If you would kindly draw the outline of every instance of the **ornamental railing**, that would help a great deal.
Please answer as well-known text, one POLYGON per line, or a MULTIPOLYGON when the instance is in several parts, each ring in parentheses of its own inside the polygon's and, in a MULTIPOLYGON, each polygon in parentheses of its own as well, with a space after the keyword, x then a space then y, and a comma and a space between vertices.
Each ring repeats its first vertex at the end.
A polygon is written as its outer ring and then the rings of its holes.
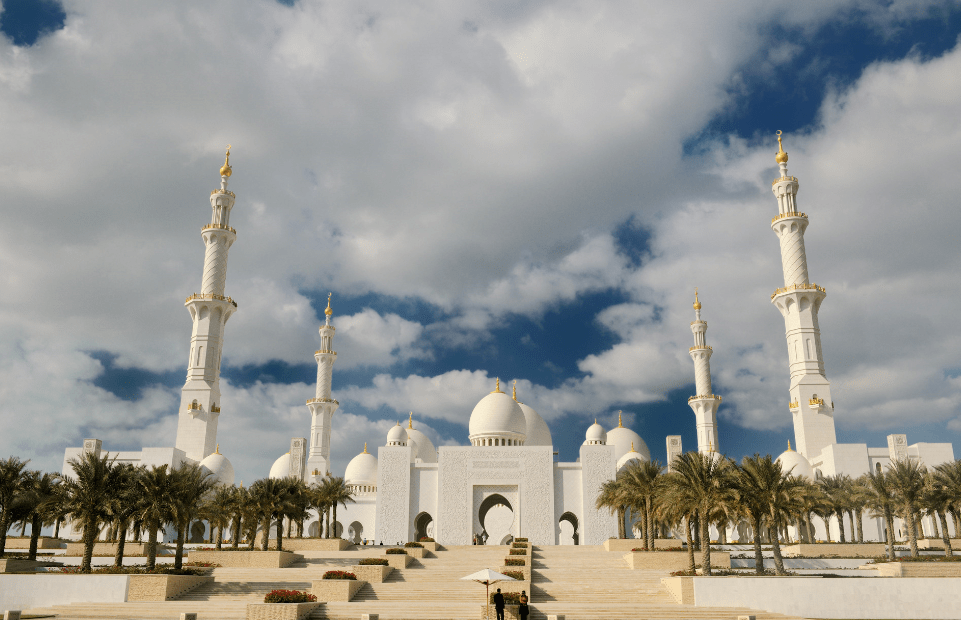
POLYGON ((234 198, 235 198, 235 194, 231 191, 223 189, 218 189, 211 191, 211 195, 220 194, 228 195, 234 198))
POLYGON ((722 397, 718 395, 709 394, 711 395, 696 395, 689 397, 688 402, 690 402, 694 400, 711 399, 717 400, 718 402, 722 402, 722 397))
POLYGON ((772 224, 777 221, 784 218, 791 217, 799 217, 803 218, 808 219, 808 216, 804 213, 793 211, 795 212, 788 212, 784 213, 772 218, 772 224))
POLYGON ((223 301, 231 304, 235 307, 237 307, 237 303, 230 297, 216 294, 202 294, 196 293, 186 298, 185 303, 188 303, 193 300, 212 300, 223 301))
POLYGON ((789 409, 795 409, 799 408, 799 401, 794 401, 796 402, 790 402, 789 405, 789 409))
POLYGON ((713 350, 711 346, 707 345, 703 345, 705 346, 698 346, 690 347, 689 352, 704 349, 713 350))
POLYGON ((772 186, 778 183, 788 181, 792 181, 796 183, 799 182, 797 178, 793 176, 783 176, 779 178, 772 181, 772 186))
POLYGON ((339 401, 333 399, 325 398, 315 398, 307 401, 306 400, 306 404, 319 403, 331 403, 339 405, 339 401))
POLYGON ((217 229, 226 230, 232 233, 236 234, 236 230, 233 228, 225 225, 215 224, 208 224, 202 228, 202 232, 211 229, 217 229))
POLYGON ((211 406, 211 412, 214 413, 220 413, 221 411, 220 407, 215 405, 211 406))
POLYGON ((824 404, 824 400, 819 398, 813 398, 809 400, 809 405, 812 406, 823 406, 824 404))
POLYGON ((816 290, 826 294, 826 289, 813 283, 807 284, 796 284, 786 287, 776 289, 771 295, 771 301, 778 295, 782 293, 794 290, 816 290))
POLYGON ((187 408, 188 412, 190 410, 201 410, 202 406, 198 403, 195 402, 188 404, 187 408))
POLYGON ((315 350, 315 355, 326 354, 336 354, 336 352, 331 350, 317 350, 316 352, 315 350))

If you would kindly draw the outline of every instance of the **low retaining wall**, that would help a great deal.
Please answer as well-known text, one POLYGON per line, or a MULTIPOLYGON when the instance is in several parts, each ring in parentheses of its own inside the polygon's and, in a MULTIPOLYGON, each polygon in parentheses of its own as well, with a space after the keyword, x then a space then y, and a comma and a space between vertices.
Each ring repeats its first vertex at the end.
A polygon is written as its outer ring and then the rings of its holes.
POLYGON ((500 588, 503 593, 516 592, 516 593, 525 592, 530 599, 531 593, 531 581, 529 580, 502 581, 492 585, 492 587, 496 592, 496 588, 500 588))
MULTIPOLYGON (((12 537, 7 536, 5 547, 6 550, 19 549, 29 549, 30 545, 30 538, 12 537)), ((38 540, 38 549, 58 549, 63 547, 65 542, 58 539, 41 536, 38 540)))
POLYGON ((439 543, 435 542, 421 542, 425 549, 432 552, 435 552, 443 548, 439 543))
MULTIPOLYGON (((653 569, 670 571, 685 570, 689 567, 688 552, 647 551, 649 552, 634 552, 628 553, 623 556, 632 570, 641 569, 653 569)), ((715 568, 731 568, 730 552, 711 551, 711 566, 715 568)), ((699 566, 702 558, 701 552, 695 552, 695 561, 699 566)))
POLYGON ((189 562, 210 562, 219 564, 224 567, 283 568, 304 557, 289 551, 218 551, 190 550, 188 556, 189 562))
POLYGON ((505 571, 518 571, 523 573, 525 577, 525 580, 531 580, 531 572, 532 568, 530 559, 527 559, 527 566, 504 566, 492 568, 491 570, 502 573, 505 571))
POLYGON ((349 602, 356 594, 367 582, 360 580, 326 579, 312 581, 310 593, 316 595, 319 602, 349 602))
POLYGON ((316 538, 285 538, 283 541, 284 550, 297 551, 341 551, 349 549, 353 544, 346 540, 339 538, 330 539, 316 538))
MULTIPOLYGON (((932 550, 944 550, 943 540, 939 538, 937 539, 924 539, 916 541, 919 549, 932 550)), ((953 538, 949 540, 953 551, 957 551, 961 550, 961 539, 953 538)), ((907 541, 895 544, 906 545, 910 544, 907 541)))
MULTIPOLYGON (((495 620, 497 616, 495 608, 493 604, 490 604, 488 610, 488 606, 480 606, 480 620, 495 620)), ((518 613, 519 605, 505 605, 504 612, 505 620, 519 620, 519 615, 518 613)))
POLYGON ((24 559, 0 559, 0 573, 34 572, 36 568, 40 566, 43 562, 24 559))
POLYGON ((390 566, 396 569, 402 569, 407 567, 412 561, 411 555, 403 554, 388 554, 382 557, 388 560, 390 566))
POLYGON ((889 562, 884 563, 865 565, 865 569, 872 568, 876 569, 882 577, 904 577, 913 578, 920 577, 943 578, 961 578, 961 562, 889 562))
POLYGON ((26 609, 56 605, 78 603, 126 602, 130 575, 81 575, 37 573, 33 575, 0 575, 0 609, 26 609))
MULTIPOLYGON (((604 542, 604 547, 606 551, 614 552, 618 551, 623 552, 629 552, 635 548, 643 548, 643 540, 639 539, 618 539, 612 538, 604 542)), ((678 539, 654 539, 654 545, 655 549, 663 549, 679 547, 683 547, 684 542, 678 539)))
POLYGON ((957 618, 961 603, 961 578, 947 582, 944 578, 888 579, 862 579, 852 578, 826 579, 818 577, 740 577, 671 577, 660 580, 679 603, 710 607, 735 607, 760 609, 795 617, 845 619, 891 618, 948 620, 957 618))
POLYGON ((213 582, 214 578, 210 576, 174 575, 130 575, 127 596, 127 602, 148 601, 163 601, 170 600, 203 584, 213 582))
MULTIPOLYGON (((95 542, 93 550, 93 555, 110 556, 115 556, 117 548, 117 543, 99 542, 95 542)), ((131 556, 146 555, 146 543, 136 543, 127 541, 124 547, 124 556, 131 556)), ((66 550, 64 556, 75 557, 83 556, 84 546, 82 542, 67 542, 65 546, 66 550)), ((162 551, 169 551, 170 548, 158 542, 157 545, 157 552, 159 556, 162 551)))
POLYGON ((812 557, 834 556, 852 558, 866 557, 871 558, 885 555, 887 551, 886 543, 829 543, 807 544, 786 545, 780 546, 783 557, 807 556, 812 557))
POLYGON ((408 548, 405 548, 405 550, 410 557, 421 559, 430 556, 430 552, 425 548, 412 547, 408 548))
POLYGON ((307 616, 322 603, 315 602, 313 603, 266 603, 248 604, 246 611, 246 620, 299 620, 307 616))
POLYGON ((357 578, 366 582, 375 583, 383 583, 389 575, 393 572, 394 568, 390 566, 368 565, 354 565, 350 567, 349 571, 355 574, 357 578))

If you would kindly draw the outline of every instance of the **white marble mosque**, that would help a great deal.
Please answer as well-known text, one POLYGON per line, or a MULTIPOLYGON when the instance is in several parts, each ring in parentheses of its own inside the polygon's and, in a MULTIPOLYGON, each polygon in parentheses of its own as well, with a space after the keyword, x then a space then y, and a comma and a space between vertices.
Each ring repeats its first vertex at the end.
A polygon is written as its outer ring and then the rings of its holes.
MULTIPOLYGON (((469 416, 468 445, 435 447, 427 436, 416 428, 412 413, 406 427, 397 423, 382 441, 369 437, 377 455, 367 448, 351 460, 343 474, 357 501, 339 509, 335 532, 354 541, 405 542, 427 536, 447 545, 467 545, 479 534, 487 544, 498 544, 513 536, 524 536, 537 545, 574 544, 596 545, 617 534, 617 517, 594 507, 600 486, 631 460, 651 460, 647 444, 637 433, 621 424, 608 431, 595 422, 588 427, 576 462, 556 462, 550 428, 533 407, 501 389, 499 379, 491 392, 481 397, 469 416)), ((794 424, 796 451, 790 448, 778 457, 787 470, 812 478, 843 473, 855 477, 908 456, 931 466, 955 459, 951 443, 908 443, 905 435, 889 435, 887 447, 836 443, 835 409, 823 362, 818 313, 827 291, 809 280, 803 240, 810 218, 797 210, 798 178, 788 175, 787 160, 778 131, 780 177, 771 184, 779 209, 771 225, 780 242, 784 286, 773 292, 771 301, 784 317, 789 361, 789 412, 794 424)), ((201 289, 184 302, 193 321, 186 383, 183 388, 175 446, 109 453, 119 461, 150 465, 198 462, 225 484, 234 483, 233 466, 219 450, 216 439, 220 407, 219 372, 225 324, 238 305, 224 294, 228 251, 237 236, 228 219, 236 196, 226 188, 231 172, 228 150, 219 188, 211 192, 212 220, 201 230, 206 250, 201 289)), ((269 477, 293 476, 312 484, 331 472, 330 437, 339 404, 332 396, 331 382, 335 359, 333 313, 329 296, 325 323, 319 327, 321 346, 314 356, 318 366, 316 393, 307 403, 310 415, 310 438, 292 438, 289 450, 274 462, 269 477)), ((719 452, 716 416, 722 398, 713 393, 710 368, 712 349, 706 342, 707 323, 701 318, 701 302, 695 294, 692 355, 697 393, 689 399, 700 453, 719 452)), ((102 452, 101 441, 88 438, 82 447, 66 449, 63 472, 68 473, 67 460, 84 451, 102 452)), ((883 521, 865 518, 865 539, 884 539, 883 521)), ((681 435, 665 437, 669 461, 682 452, 681 435)), ((816 519, 817 537, 824 536, 824 524, 816 519)), ((727 539, 738 540, 739 532, 733 527, 727 539)), ((307 530, 316 533, 316 514, 307 530)), ((830 524, 836 538, 838 524, 830 524)))

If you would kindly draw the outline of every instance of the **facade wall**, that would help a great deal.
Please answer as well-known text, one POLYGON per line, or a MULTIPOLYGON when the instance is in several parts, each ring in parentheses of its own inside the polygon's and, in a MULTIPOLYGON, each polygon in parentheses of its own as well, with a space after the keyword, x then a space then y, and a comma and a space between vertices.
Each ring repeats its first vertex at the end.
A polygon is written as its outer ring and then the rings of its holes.
POLYGON ((567 512, 574 514, 578 523, 577 533, 579 538, 581 533, 582 511, 583 501, 582 496, 581 463, 554 463, 554 544, 560 544, 560 520, 562 515, 567 512))
POLYGON ((411 466, 411 480, 410 509, 409 540, 415 540, 415 520, 423 513, 429 514, 436 528, 437 510, 438 463, 417 463, 411 466))
POLYGON ((378 448, 378 490, 376 506, 376 539, 387 544, 410 541, 411 526, 410 504, 411 482, 411 446, 386 446, 378 448))
POLYGON ((582 445, 580 449, 580 461, 582 468, 582 503, 581 544, 592 545, 601 545, 609 538, 617 536, 617 516, 607 509, 597 509, 594 504, 604 482, 614 479, 616 475, 616 463, 614 457, 614 445, 582 445))

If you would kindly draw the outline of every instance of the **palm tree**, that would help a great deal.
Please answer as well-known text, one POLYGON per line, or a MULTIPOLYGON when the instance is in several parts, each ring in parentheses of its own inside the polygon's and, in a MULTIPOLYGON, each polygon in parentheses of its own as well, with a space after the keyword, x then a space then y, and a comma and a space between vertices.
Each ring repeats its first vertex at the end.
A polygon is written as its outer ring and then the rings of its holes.
POLYGON ((84 548, 80 572, 89 573, 91 569, 91 561, 94 544, 101 524, 109 518, 108 506, 116 487, 114 459, 110 459, 107 453, 98 456, 91 452, 84 452, 81 456, 67 460, 74 473, 66 479, 67 508, 72 518, 81 524, 83 531, 82 537, 84 548))
MULTIPOLYGON (((847 490, 850 478, 847 474, 837 474, 833 476, 822 476, 817 482, 824 494, 826 503, 832 513, 836 516, 839 528, 839 542, 845 543, 844 514, 848 504, 848 495, 847 490)), ((829 520, 825 520, 825 528, 828 533, 828 537, 830 541, 830 524, 829 520)))
POLYGON ((935 483, 941 486, 946 496, 946 510, 951 512, 954 521, 955 537, 961 537, 961 458, 955 461, 943 463, 935 467, 934 472, 935 483))
POLYGON ((177 528, 177 541, 174 568, 178 570, 182 568, 184 544, 192 521, 199 510, 204 498, 212 489, 215 483, 211 472, 203 468, 198 464, 183 464, 173 472, 174 483, 176 491, 172 503, 174 521, 177 528))
POLYGON ((15 498, 21 490, 24 481, 23 470, 29 461, 22 461, 18 458, 12 456, 5 460, 0 460, 0 558, 4 554, 7 532, 11 524, 11 512, 15 498))
POLYGON ((867 487, 864 475, 856 479, 849 479, 847 491, 848 506, 848 510, 853 522, 854 528, 852 535, 860 543, 864 543, 863 532, 863 515, 867 505, 871 498, 871 494, 867 487))
POLYGON ((695 553, 690 524, 697 509, 697 500, 680 480, 675 480, 679 477, 676 473, 672 472, 663 476, 661 500, 658 510, 661 519, 672 528, 679 527, 683 528, 688 554, 688 572, 692 574, 696 571, 695 553))
POLYGON ((250 488, 251 500, 257 508, 262 524, 262 551, 268 551, 270 529, 271 523, 275 519, 281 522, 281 526, 278 532, 277 540, 278 550, 282 550, 282 518, 286 507, 288 486, 283 479, 265 478, 256 481, 250 488))
POLYGON ((147 553, 147 569, 154 570, 156 560, 157 530, 173 520, 173 506, 177 492, 175 476, 169 471, 168 466, 164 464, 159 466, 153 466, 143 471, 137 481, 137 492, 138 518, 146 527, 148 532, 147 553))
POLYGON ((669 489, 673 489, 678 496, 687 498, 696 508, 698 513, 702 548, 702 570, 704 575, 711 575, 711 549, 709 529, 710 525, 710 515, 714 506, 724 501, 729 494, 732 486, 732 480, 730 463, 725 457, 713 452, 705 454, 690 452, 678 456, 671 467, 676 476, 665 479, 669 489))
POLYGON ((893 503, 893 492, 887 476, 880 472, 869 472, 865 478, 869 494, 868 505, 875 517, 883 518, 887 529, 887 550, 888 558, 892 561, 896 558, 894 549, 895 537, 894 519, 892 507, 893 503))
POLYGON ((217 484, 205 503, 203 511, 211 527, 217 529, 216 548, 221 551, 222 547, 224 529, 230 524, 231 516, 235 514, 235 504, 237 500, 237 490, 233 485, 217 484))
POLYGON ((53 473, 42 473, 35 470, 27 473, 24 483, 24 492, 21 496, 25 510, 24 521, 29 523, 31 527, 31 535, 28 560, 36 560, 38 543, 43 525, 48 522, 52 522, 52 518, 58 511, 62 496, 60 492, 60 475, 53 473))
POLYGON ((929 472, 927 476, 921 502, 925 510, 939 521, 940 525, 941 535, 946 557, 951 557, 953 553, 949 535, 946 514, 950 509, 952 497, 950 492, 946 486, 941 484, 934 473, 929 472))
POLYGON ((625 523, 624 524, 626 500, 623 486, 618 479, 605 481, 601 486, 600 491, 595 501, 595 507, 598 509, 607 508, 611 514, 617 513, 618 529, 618 539, 626 538, 625 523))
POLYGON ((921 500, 927 471, 924 465, 917 461, 909 458, 895 461, 889 465, 886 474, 897 504, 901 509, 902 517, 907 526, 908 537, 912 557, 918 557, 916 521, 915 517, 921 500))
POLYGON ((308 491, 311 505, 318 511, 318 537, 325 537, 324 523, 325 517, 329 517, 329 511, 331 502, 329 496, 332 489, 326 482, 327 478, 320 482, 311 484, 308 491))
POLYGON ((654 548, 654 513, 656 501, 663 480, 662 476, 664 469, 658 461, 639 461, 635 460, 630 462, 618 473, 627 500, 632 509, 642 513, 643 526, 645 534, 643 549, 648 550, 654 548))
POLYGON ((107 511, 113 520, 117 543, 115 555, 115 566, 122 567, 125 550, 126 535, 130 527, 131 521, 138 512, 138 487, 137 480, 144 470, 142 467, 136 467, 129 463, 117 464, 114 472, 116 489, 112 494, 107 507, 107 511))
MULTIPOLYGON (((288 511, 286 515, 288 519, 288 523, 296 523, 297 527, 297 537, 302 539, 305 520, 310 517, 311 500, 308 485, 303 481, 299 479, 292 479, 292 485, 293 489, 288 507, 288 511)), ((288 539, 291 533, 288 530, 288 539)))

